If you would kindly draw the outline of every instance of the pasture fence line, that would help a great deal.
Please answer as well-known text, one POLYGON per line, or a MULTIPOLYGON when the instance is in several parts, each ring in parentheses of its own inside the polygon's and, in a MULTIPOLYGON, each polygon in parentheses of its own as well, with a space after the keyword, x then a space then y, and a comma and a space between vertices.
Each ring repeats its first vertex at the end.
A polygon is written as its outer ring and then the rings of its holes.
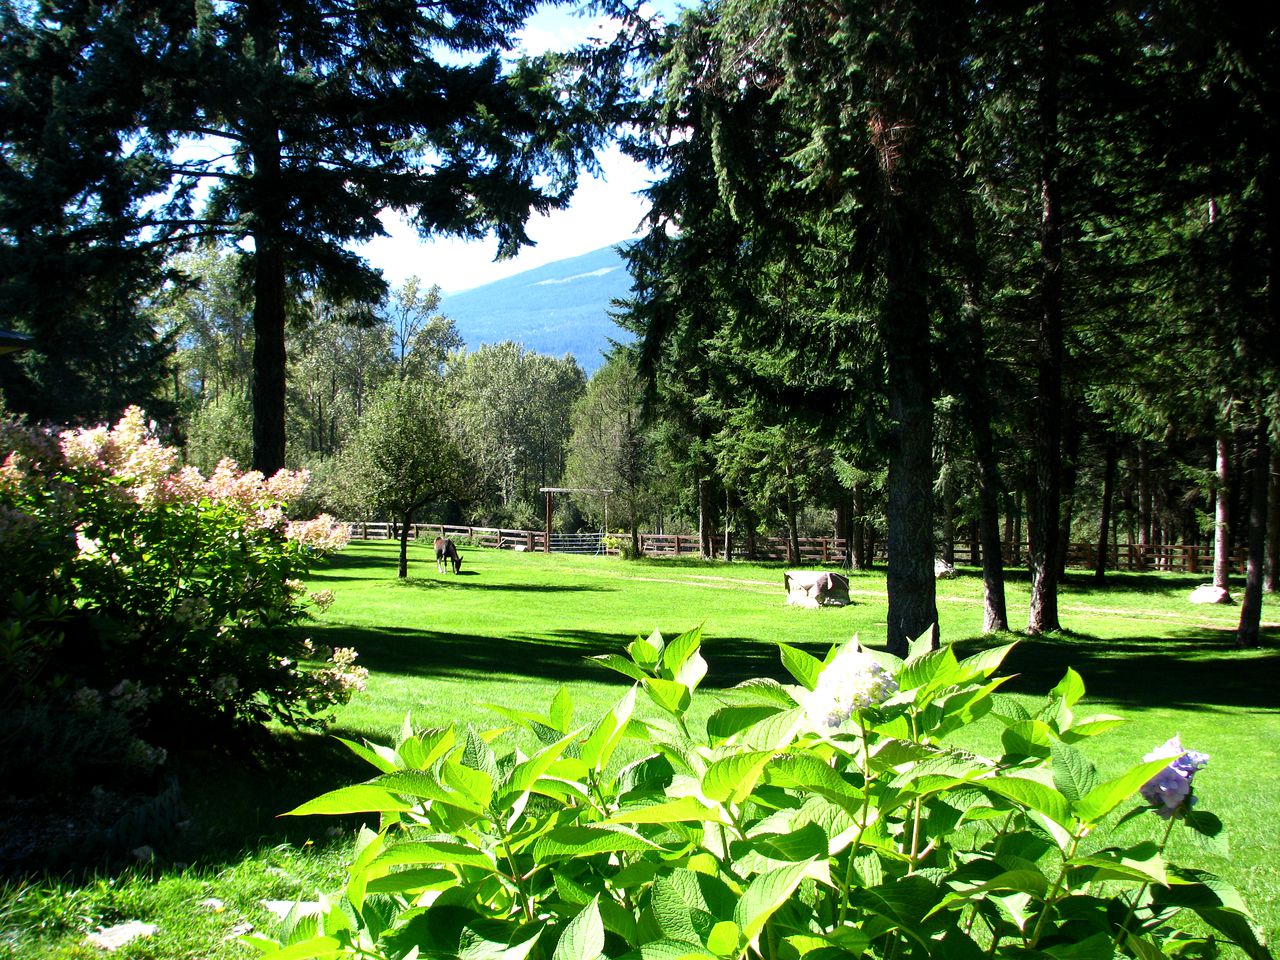
MULTIPOLYGON (((1107 570, 1211 573, 1213 564, 1212 545, 1119 543, 1108 546, 1107 570)), ((548 551, 547 531, 443 524, 412 524, 410 534, 413 539, 433 539, 438 536, 467 541, 478 546, 532 552, 548 551)), ((754 559, 783 561, 794 564, 842 562, 847 549, 844 537, 799 537, 799 557, 793 556, 789 537, 756 537, 754 559)), ((549 552, 591 555, 618 555, 620 545, 629 545, 631 539, 625 534, 602 534, 597 532, 551 533, 549 552)), ((698 556, 700 552, 698 535, 643 533, 639 535, 641 554, 652 557, 698 556)), ((391 522, 347 522, 353 539, 381 540, 398 538, 399 527, 391 522)), ((1067 566, 1093 570, 1097 559, 1097 544, 1073 543, 1067 549, 1067 566)), ((982 558, 972 544, 957 542, 953 548, 954 562, 963 565, 977 565, 982 558)), ((1029 555, 1027 543, 1003 545, 1005 564, 1020 567, 1029 555)), ((729 536, 730 559, 748 559, 747 543, 729 536)), ((1241 548, 1231 557, 1231 567, 1237 574, 1245 571, 1246 554, 1241 548)), ((723 558, 725 542, 723 532, 713 538, 717 557, 723 558)), ((874 551, 873 562, 883 563, 887 558, 882 544, 874 551)))

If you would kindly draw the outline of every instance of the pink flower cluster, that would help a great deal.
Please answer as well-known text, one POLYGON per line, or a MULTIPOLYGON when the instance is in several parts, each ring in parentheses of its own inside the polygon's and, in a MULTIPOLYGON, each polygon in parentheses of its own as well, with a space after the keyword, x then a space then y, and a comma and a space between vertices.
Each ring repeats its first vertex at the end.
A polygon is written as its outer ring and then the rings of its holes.
MULTIPOLYGON (((162 445, 154 436, 140 408, 130 407, 115 427, 69 430, 60 435, 61 452, 70 466, 109 473, 139 505, 218 503, 236 506, 251 513, 249 529, 281 529, 284 524, 283 504, 294 501, 305 491, 311 477, 308 471, 281 470, 269 479, 257 471, 242 472, 233 459, 223 459, 207 479, 194 466, 177 467, 177 452, 162 445)), ((331 519, 322 518, 300 525, 290 524, 290 536, 320 550, 338 549, 347 542, 347 528, 335 528, 331 519)), ((0 468, 0 486, 21 481, 25 464, 21 454, 14 452, 0 468)))
POLYGON ((330 514, 322 514, 312 520, 291 522, 286 526, 286 535, 288 539, 295 541, 308 548, 325 552, 339 550, 347 544, 350 536, 350 529, 348 525, 336 523, 330 514))

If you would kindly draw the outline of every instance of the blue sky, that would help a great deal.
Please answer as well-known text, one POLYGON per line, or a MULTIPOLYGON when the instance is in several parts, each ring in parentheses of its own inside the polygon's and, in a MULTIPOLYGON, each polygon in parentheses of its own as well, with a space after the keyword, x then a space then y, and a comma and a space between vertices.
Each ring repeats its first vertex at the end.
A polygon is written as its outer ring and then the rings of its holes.
MULTIPOLYGON (((447 292, 459 292, 552 262, 621 242, 634 235, 647 207, 635 193, 649 184, 653 175, 613 147, 601 156, 602 177, 583 179, 568 209, 530 219, 528 233, 536 243, 511 260, 495 263, 497 240, 465 241, 454 238, 419 239, 414 230, 396 216, 383 218, 389 235, 356 248, 396 286, 413 274, 427 284, 438 284, 447 292)), ((566 8, 551 8, 531 18, 521 36, 523 47, 531 53, 571 47, 595 31, 606 29, 600 21, 577 17, 566 8)), ((676 0, 659 0, 655 7, 668 14, 677 8, 676 0)))

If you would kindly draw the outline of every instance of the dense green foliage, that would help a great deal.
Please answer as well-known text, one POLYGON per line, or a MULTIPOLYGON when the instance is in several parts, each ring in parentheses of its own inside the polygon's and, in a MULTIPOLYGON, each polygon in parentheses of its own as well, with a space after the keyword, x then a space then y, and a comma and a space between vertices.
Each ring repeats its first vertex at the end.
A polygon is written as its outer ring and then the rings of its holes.
MULTIPOLYGON (((609 559, 467 550, 469 577, 436 576, 428 543, 411 543, 412 579, 396 580, 392 543, 353 543, 309 578, 310 590, 332 589, 338 599, 323 620, 306 630, 318 643, 357 647, 370 671, 368 687, 340 711, 333 732, 350 741, 392 742, 409 709, 417 726, 506 724, 483 704, 546 705, 564 684, 580 717, 599 716, 620 699, 623 676, 585 664, 585 655, 624 648, 630 638, 656 621, 667 631, 705 619, 702 653, 710 667, 689 722, 699 726, 718 705, 716 690, 756 675, 786 680, 775 645, 779 638, 820 656, 832 642, 857 633, 874 645, 882 643, 885 577, 877 572, 853 573, 853 607, 804 612, 781 604, 779 566, 609 559)), ((1075 712, 1123 714, 1129 722, 1081 745, 1107 778, 1117 775, 1176 730, 1186 745, 1212 754, 1210 766, 1195 777, 1203 807, 1221 817, 1232 839, 1229 858, 1196 842, 1194 831, 1174 828, 1168 858, 1222 875, 1241 890, 1274 942, 1280 934, 1280 880, 1275 830, 1280 722, 1273 696, 1280 660, 1274 648, 1228 656, 1234 610, 1190 606, 1183 598, 1194 577, 1149 573, 1099 585, 1075 573, 1064 584, 1062 607, 1079 632, 1020 642, 1004 662, 1013 677, 999 690, 1034 713, 1070 662, 1090 689, 1075 712)), ((223 939, 245 922, 266 933, 279 928, 259 902, 263 897, 306 900, 343 884, 354 824, 350 819, 275 817, 319 793, 368 778, 371 769, 333 738, 285 737, 260 758, 196 749, 192 757, 171 757, 170 766, 183 776, 187 830, 151 839, 158 858, 147 868, 90 877, 31 877, 0 892, 0 951, 25 960, 83 957, 85 932, 133 918, 160 925, 155 937, 126 947, 126 957, 233 958, 246 947, 223 939), (268 775, 274 800, 263 803, 262 777, 268 775), (201 904, 212 897, 224 901, 222 911, 201 904)), ((981 641, 981 582, 971 569, 938 586, 944 637, 963 638, 955 653, 961 660, 997 640, 981 641)), ((1002 724, 990 717, 958 745, 988 757, 999 753, 1002 724)), ((1010 614, 1027 610, 1026 574, 1010 581, 1010 614)), ((1125 843, 1149 836, 1141 818, 1126 825, 1125 843)), ((626 739, 619 762, 634 760, 642 741, 626 739)), ((527 754, 537 740, 528 732, 518 741, 527 754)), ((653 710, 641 695, 636 709, 643 718, 653 710)))
POLYGON ((596 960, 599 956, 798 958, 836 953, 877 957, 1123 955, 1201 954, 1214 942, 1183 929, 1181 914, 1195 915, 1256 960, 1270 957, 1247 907, 1220 877, 1165 862, 1167 838, 1177 823, 1217 840, 1223 828, 1217 816, 1192 808, 1192 775, 1206 760, 1173 740, 1109 780, 1074 746, 1122 722, 1108 715, 1075 716, 1085 686, 1070 669, 1036 715, 997 693, 1005 678, 993 678, 1008 646, 958 660, 950 646, 934 652, 926 635, 905 661, 845 644, 820 659, 782 643, 782 660, 796 684, 751 679, 721 695, 702 732, 686 721, 707 668, 695 630, 667 642, 656 632, 595 660, 636 682, 603 716, 580 719, 563 687, 545 714, 499 704, 494 709, 534 734, 539 746, 530 753, 458 727, 417 731, 407 723, 394 748, 347 742, 379 772, 373 780, 326 794, 291 811, 295 815, 377 813, 380 829, 362 831, 341 898, 322 901, 314 921, 287 922, 281 939, 251 938, 267 957, 480 955, 596 960), (952 739, 989 713, 1005 726, 1000 757, 986 758, 953 746, 952 739), (1140 791, 1145 802, 1120 819, 1146 818, 1149 836, 1117 844, 1105 822, 1140 791), (618 769, 611 761, 627 736, 641 740, 641 756, 618 769), (659 712, 646 720, 635 713, 640 690, 659 712))
POLYGON ((0 475, 0 530, 7 559, 0 577, 0 662, 9 681, 0 704, 4 719, 0 765, 14 797, 50 795, 103 783, 122 784, 162 763, 165 750, 193 735, 220 739, 268 721, 320 729, 364 681, 353 650, 321 651, 307 639, 283 631, 331 603, 332 594, 309 592, 301 580, 317 557, 346 543, 346 532, 324 517, 307 522, 287 521, 284 508, 305 488, 306 476, 282 471, 269 481, 224 462, 207 479, 192 467, 178 469, 176 452, 149 436, 143 413, 132 407, 116 426, 49 435, 7 418, 1 423, 4 457, 0 475))

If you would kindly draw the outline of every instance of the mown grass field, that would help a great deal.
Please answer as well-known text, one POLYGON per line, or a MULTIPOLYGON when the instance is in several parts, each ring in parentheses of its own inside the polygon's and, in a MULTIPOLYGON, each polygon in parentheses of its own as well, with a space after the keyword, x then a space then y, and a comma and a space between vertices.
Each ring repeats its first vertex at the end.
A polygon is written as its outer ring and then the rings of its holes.
MULTIPOLYGON (((851 576, 852 606, 809 611, 783 605, 780 565, 622 560, 464 549, 462 575, 438 574, 428 544, 411 546, 410 579, 396 582, 393 544, 361 542, 315 573, 312 587, 335 590, 335 606, 309 632, 319 643, 356 647, 371 674, 368 688, 340 713, 334 734, 387 742, 410 711, 417 726, 467 722, 490 728, 503 722, 485 703, 539 709, 565 684, 583 716, 603 709, 623 693, 623 679, 586 661, 654 628, 671 635, 701 624, 710 672, 703 687, 728 687, 750 676, 783 676, 774 644, 781 640, 820 652, 855 635, 870 645, 884 645, 885 582, 882 570, 851 576)), ((1104 587, 1070 575, 1061 593, 1062 634, 1023 640, 1005 665, 1018 676, 1004 689, 1037 702, 1070 665, 1084 677, 1090 696, 1077 712, 1118 713, 1131 722, 1091 744, 1091 755, 1105 770, 1125 767, 1174 734, 1213 759, 1195 781, 1203 806, 1223 818, 1230 835, 1233 857, 1224 863, 1197 849, 1174 847, 1174 859, 1197 860, 1238 885, 1275 944, 1280 935, 1280 625, 1269 626, 1264 649, 1244 652, 1232 649, 1237 608, 1192 606, 1186 596, 1204 578, 1155 574, 1112 576, 1104 587)), ((199 751, 182 768, 193 825, 150 869, 113 877, 36 881, 10 887, 0 898, 0 958, 95 956, 80 944, 87 929, 123 919, 149 920, 161 926, 156 937, 127 946, 120 957, 230 957, 247 955, 228 937, 237 923, 268 924, 260 899, 305 896, 336 882, 350 825, 317 820, 279 821, 275 815, 326 789, 365 777, 364 769, 329 739, 285 737, 262 765, 199 751), (212 896, 224 901, 219 912, 198 905, 212 896)), ((939 584, 939 614, 944 640, 971 649, 998 640, 981 638, 981 582, 975 572, 939 584)), ((1027 582, 1015 574, 1008 588, 1011 622, 1026 622, 1027 582)), ((981 748, 992 727, 965 745, 981 748)), ((1278 619, 1273 601, 1263 618, 1278 619)))

